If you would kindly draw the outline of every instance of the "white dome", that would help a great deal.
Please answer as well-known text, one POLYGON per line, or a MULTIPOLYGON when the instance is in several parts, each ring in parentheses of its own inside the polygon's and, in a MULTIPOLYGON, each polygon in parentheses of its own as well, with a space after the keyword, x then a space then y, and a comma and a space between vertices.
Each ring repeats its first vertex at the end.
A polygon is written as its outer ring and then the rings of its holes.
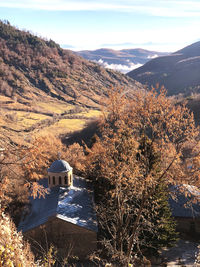
POLYGON ((71 170, 72 170, 72 168, 69 164, 69 163, 63 160, 58 160, 54 161, 51 165, 49 169, 48 167, 48 172, 56 173, 67 172, 71 170))

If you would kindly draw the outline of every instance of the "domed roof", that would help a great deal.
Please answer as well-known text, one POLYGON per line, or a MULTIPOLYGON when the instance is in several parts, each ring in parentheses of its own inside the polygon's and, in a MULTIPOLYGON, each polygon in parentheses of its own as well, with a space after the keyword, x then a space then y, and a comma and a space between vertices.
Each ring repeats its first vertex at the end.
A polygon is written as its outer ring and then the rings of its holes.
POLYGON ((48 172, 57 173, 63 172, 67 172, 71 170, 72 168, 66 161, 62 160, 58 160, 54 161, 51 165, 49 169, 48 167, 48 172))

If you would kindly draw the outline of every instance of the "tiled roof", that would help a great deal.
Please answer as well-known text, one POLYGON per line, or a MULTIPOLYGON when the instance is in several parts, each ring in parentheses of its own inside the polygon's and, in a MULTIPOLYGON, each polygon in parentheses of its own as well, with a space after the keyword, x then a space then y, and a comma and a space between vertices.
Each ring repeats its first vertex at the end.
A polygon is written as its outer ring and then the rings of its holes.
MULTIPOLYGON (((31 210, 29 214, 21 221, 17 230, 25 232, 47 222, 50 218, 55 217, 60 219, 77 225, 84 228, 97 232, 97 224, 96 215, 94 210, 93 195, 89 183, 87 183, 85 179, 75 176, 73 181, 74 185, 68 188, 62 187, 54 187, 49 190, 49 194, 46 195, 45 198, 37 198, 35 199, 31 198, 31 210)), ((47 179, 42 179, 41 184, 45 187, 47 187, 47 179)))
POLYGON ((200 218, 200 190, 196 187, 188 185, 182 185, 181 187, 177 186, 171 186, 170 190, 172 194, 169 199, 169 203, 172 211, 172 215, 175 217, 196 218, 200 218), (182 188, 185 192, 184 192, 180 189, 182 188), (195 204, 195 200, 197 201, 195 204))
POLYGON ((62 160, 57 160, 53 162, 48 170, 48 172, 57 173, 63 172, 67 172, 71 170, 72 169, 70 165, 66 161, 62 160))

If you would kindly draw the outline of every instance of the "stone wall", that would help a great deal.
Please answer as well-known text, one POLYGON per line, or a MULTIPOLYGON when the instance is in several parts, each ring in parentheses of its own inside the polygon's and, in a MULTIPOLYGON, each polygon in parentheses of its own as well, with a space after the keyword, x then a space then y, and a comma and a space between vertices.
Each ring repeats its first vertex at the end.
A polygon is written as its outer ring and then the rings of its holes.
POLYGON ((177 217, 176 216, 177 226, 177 231, 184 235, 185 235, 198 238, 200 237, 200 219, 193 218, 177 217))
POLYGON ((35 245, 31 240, 35 240, 40 243, 42 247, 46 250, 47 245, 53 244, 58 248, 61 257, 64 258, 70 255, 76 256, 83 260, 86 257, 96 249, 97 241, 97 233, 86 229, 65 221, 58 218, 52 218, 45 224, 29 231, 25 233, 25 236, 35 245))

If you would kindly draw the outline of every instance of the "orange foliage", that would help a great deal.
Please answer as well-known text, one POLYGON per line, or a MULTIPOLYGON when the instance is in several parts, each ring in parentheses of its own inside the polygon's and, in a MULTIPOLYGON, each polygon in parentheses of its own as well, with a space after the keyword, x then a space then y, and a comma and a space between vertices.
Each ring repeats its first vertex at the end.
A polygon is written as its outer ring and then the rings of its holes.
MULTIPOLYGON (((102 138, 97 139, 97 141, 89 152, 87 160, 88 166, 88 175, 93 177, 98 184, 98 191, 103 190, 101 195, 108 199, 112 199, 111 204, 115 203, 116 213, 115 224, 104 216, 102 223, 107 223, 107 229, 113 238, 111 249, 118 248, 119 258, 125 257, 129 264, 133 247, 137 243, 137 239, 141 217, 148 199, 154 195, 155 189, 159 183, 172 184, 188 184, 199 185, 200 161, 199 153, 198 136, 199 132, 195 125, 193 115, 185 105, 179 106, 175 106, 166 96, 165 90, 161 89, 160 94, 153 90, 148 92, 136 91, 133 98, 127 98, 125 93, 121 90, 113 90, 110 94, 108 101, 105 106, 101 124, 101 130, 102 138), (139 201, 138 204, 137 214, 131 210, 130 202, 133 196, 139 201), (190 143, 190 156, 183 152, 190 143), (126 251, 123 251, 123 243, 128 241, 126 251), (191 171, 188 168, 188 164, 192 164, 191 171), (134 217, 134 221, 131 226, 129 224, 134 217)), ((108 205, 104 208, 109 209, 108 205)))

